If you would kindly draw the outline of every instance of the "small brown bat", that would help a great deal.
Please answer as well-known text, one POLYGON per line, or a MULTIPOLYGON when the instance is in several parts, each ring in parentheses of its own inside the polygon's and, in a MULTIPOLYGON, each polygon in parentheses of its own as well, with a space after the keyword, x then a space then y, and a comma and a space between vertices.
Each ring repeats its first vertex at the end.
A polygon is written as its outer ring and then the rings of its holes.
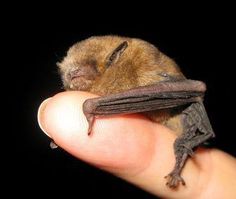
POLYGON ((200 81, 186 79, 175 62, 157 49, 156 47, 149 43, 139 39, 115 36, 98 36, 89 38, 75 44, 70 48, 62 62, 58 64, 65 90, 72 90, 87 91, 102 96, 95 98, 86 100, 83 105, 83 110, 89 124, 88 134, 91 133, 93 124, 95 117, 100 116, 116 114, 124 114, 142 112, 152 120, 160 123, 168 127, 176 132, 178 136, 174 144, 174 149, 176 160, 173 170, 166 176, 167 180, 167 186, 174 188, 178 187, 179 183, 185 184, 185 180, 180 176, 183 167, 189 155, 193 156, 193 149, 215 135, 211 126, 203 104, 203 99, 206 88, 205 84, 200 81))

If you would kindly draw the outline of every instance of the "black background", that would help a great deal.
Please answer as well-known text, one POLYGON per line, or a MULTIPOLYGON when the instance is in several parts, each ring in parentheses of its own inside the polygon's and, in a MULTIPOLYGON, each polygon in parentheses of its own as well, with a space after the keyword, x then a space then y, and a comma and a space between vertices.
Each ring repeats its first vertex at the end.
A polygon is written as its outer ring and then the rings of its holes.
POLYGON ((40 130, 37 123, 37 108, 44 99, 51 96, 62 90, 60 81, 55 63, 61 60, 68 48, 74 43, 93 35, 113 34, 132 37, 137 37, 148 41, 159 47, 159 49, 174 59, 180 66, 187 77, 204 81, 208 87, 205 99, 205 103, 211 122, 217 136, 211 143, 211 145, 236 156, 234 133, 234 101, 235 57, 234 52, 235 40, 233 27, 235 22, 229 8, 219 5, 214 8, 214 4, 208 7, 200 6, 191 6, 183 12, 173 7, 170 11, 169 5, 165 7, 158 7, 154 12, 142 7, 143 11, 131 14, 129 9, 124 6, 117 12, 108 9, 104 17, 100 17, 99 10, 95 15, 90 9, 82 14, 83 7, 73 10, 68 10, 69 14, 64 13, 67 7, 58 10, 53 8, 47 9, 35 6, 25 11, 11 12, 15 15, 4 23, 5 27, 3 32, 7 34, 2 37, 6 44, 4 62, 6 71, 2 72, 2 79, 7 79, 2 85, 8 96, 5 108, 10 106, 10 115, 6 118, 11 123, 7 126, 10 137, 4 143, 6 147, 7 160, 5 164, 10 171, 6 171, 7 175, 5 183, 12 188, 10 193, 27 196, 32 196, 29 190, 38 196, 52 196, 56 197, 66 193, 69 199, 73 194, 78 198, 86 198, 94 196, 106 198, 122 198, 126 197, 147 198, 152 198, 152 196, 121 180, 87 165, 71 156, 62 150, 49 150, 49 140, 40 130))

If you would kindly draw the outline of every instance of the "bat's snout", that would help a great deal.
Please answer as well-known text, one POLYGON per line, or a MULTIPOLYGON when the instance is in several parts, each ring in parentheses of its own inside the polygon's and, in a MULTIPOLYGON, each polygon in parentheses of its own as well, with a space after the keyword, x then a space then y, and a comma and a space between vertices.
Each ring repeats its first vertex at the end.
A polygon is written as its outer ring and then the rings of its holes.
POLYGON ((75 79, 86 75, 87 74, 83 71, 79 69, 76 69, 69 71, 67 75, 67 78, 71 81, 75 79))
POLYGON ((96 71, 95 70, 91 70, 91 67, 89 66, 85 66, 87 67, 74 68, 68 71, 66 75, 67 83, 68 86, 67 87, 71 90, 75 90, 88 91, 97 75, 98 75, 96 71))

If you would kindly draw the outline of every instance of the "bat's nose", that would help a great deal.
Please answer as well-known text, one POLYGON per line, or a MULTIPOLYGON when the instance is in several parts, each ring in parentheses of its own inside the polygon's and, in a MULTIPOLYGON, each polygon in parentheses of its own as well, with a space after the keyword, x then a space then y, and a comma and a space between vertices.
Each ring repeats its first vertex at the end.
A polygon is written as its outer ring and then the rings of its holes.
POLYGON ((75 79, 81 78, 81 77, 86 79, 90 79, 90 80, 95 78, 98 74, 98 73, 94 68, 93 66, 87 65, 85 66, 83 66, 78 68, 74 68, 69 71, 68 72, 67 77, 69 81, 71 81, 75 79))
POLYGON ((71 81, 72 80, 77 77, 79 77, 84 75, 86 74, 82 73, 84 72, 79 69, 74 69, 70 71, 69 70, 68 77, 71 81))

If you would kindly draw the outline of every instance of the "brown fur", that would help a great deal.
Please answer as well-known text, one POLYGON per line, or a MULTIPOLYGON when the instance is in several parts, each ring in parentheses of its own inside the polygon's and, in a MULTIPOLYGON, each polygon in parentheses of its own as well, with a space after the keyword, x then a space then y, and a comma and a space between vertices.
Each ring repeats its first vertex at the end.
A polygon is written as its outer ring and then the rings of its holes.
MULTIPOLYGON (((65 89, 70 90, 85 90, 102 96, 120 92, 136 87, 154 84, 158 82, 168 80, 162 74, 166 73, 170 76, 176 78, 185 78, 176 63, 157 49, 156 47, 149 43, 139 39, 115 36, 95 36, 77 43, 71 47, 67 53, 67 55, 62 62, 58 64, 65 89), (119 59, 114 63, 110 67, 106 68, 106 64, 113 51, 124 41, 128 41, 128 46, 124 51, 119 59), (72 71, 78 71, 83 74, 80 78, 75 78, 72 82, 68 74, 72 71), (86 75, 89 67, 91 68, 89 75, 86 75)), ((154 121, 159 122, 174 130, 179 134, 182 132, 182 126, 181 117, 177 114, 171 114, 167 111, 161 111, 157 112, 152 112, 145 114, 154 121)))

